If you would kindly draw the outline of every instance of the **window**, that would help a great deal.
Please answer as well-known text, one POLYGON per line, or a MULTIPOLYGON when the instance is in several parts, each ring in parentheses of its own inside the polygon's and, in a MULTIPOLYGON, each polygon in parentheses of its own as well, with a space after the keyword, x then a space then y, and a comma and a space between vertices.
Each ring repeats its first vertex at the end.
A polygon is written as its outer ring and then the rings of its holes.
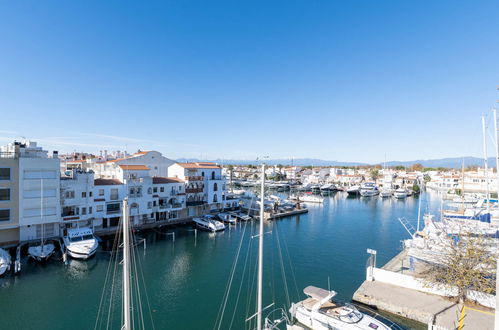
POLYGON ((107 213, 119 213, 120 211, 120 203, 111 203, 106 205, 107 207, 107 213))
POLYGON ((204 170, 202 173, 202 177, 206 176, 205 175, 204 170))
POLYGON ((164 192, 164 187, 160 187, 160 192, 164 192))
POLYGON ((157 201, 153 201, 153 206, 157 206, 157 201))
POLYGON ((131 194, 129 195, 134 195, 135 193, 135 189, 134 188, 130 188, 129 192, 131 194))
POLYGON ((10 200, 10 188, 0 188, 0 201, 6 201, 10 200))
POLYGON ((0 180, 10 180, 11 178, 11 172, 10 168, 0 168, 0 180))
POLYGON ((73 191, 66 191, 65 194, 65 198, 70 199, 74 198, 75 196, 75 192, 73 191))
POLYGON ((104 189, 99 189, 99 196, 104 196, 104 189))
POLYGON ((87 211, 85 207, 81 208, 81 213, 82 215, 86 215, 86 211, 87 211))
POLYGON ((89 209, 88 213, 91 214, 92 214, 93 210, 92 207, 89 207, 89 209))
POLYGON ((215 194, 213 198, 213 203, 217 203, 217 195, 215 194))
POLYGON ((97 213, 98 212, 102 212, 103 210, 103 205, 97 205, 96 208, 97 213))
POLYGON ((148 190, 148 194, 152 194, 152 188, 149 187, 148 190))
POLYGON ((211 174, 211 179, 214 180, 215 178, 215 173, 213 170, 211 174))
POLYGON ((92 197, 93 193, 91 190, 89 193, 89 197, 92 197))
POLYGON ((86 192, 82 192, 82 198, 86 198, 86 192))
POLYGON ((111 189, 110 195, 110 199, 113 200, 117 200, 119 196, 118 193, 118 189, 111 189))
POLYGON ((153 190, 154 193, 157 193, 157 187, 154 187, 153 190))
POLYGON ((10 209, 0 209, 0 221, 10 221, 10 209))
POLYGON ((213 191, 218 191, 218 187, 217 183, 214 183, 213 191))
POLYGON ((148 202, 148 209, 151 209, 152 207, 152 202, 148 202))

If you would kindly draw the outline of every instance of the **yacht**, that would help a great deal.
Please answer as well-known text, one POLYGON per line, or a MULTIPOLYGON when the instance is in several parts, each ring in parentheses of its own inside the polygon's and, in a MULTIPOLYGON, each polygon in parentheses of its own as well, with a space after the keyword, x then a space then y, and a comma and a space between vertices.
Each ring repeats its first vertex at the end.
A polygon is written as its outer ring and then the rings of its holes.
POLYGON ((10 270, 11 261, 11 257, 9 253, 3 249, 1 247, 0 249, 0 276, 4 274, 6 271, 10 270))
POLYGON ((81 259, 85 260, 89 258, 95 254, 98 247, 98 242, 90 228, 75 228, 73 229, 68 229, 67 234, 63 239, 65 245, 68 253, 72 258, 77 259, 81 259))
POLYGON ((320 191, 323 192, 330 192, 336 190, 336 189, 335 185, 330 183, 327 183, 325 184, 320 187, 320 191))
POLYGON ((360 195, 364 197, 370 197, 375 196, 379 194, 379 190, 378 189, 374 183, 365 183, 361 186, 360 191, 360 195))
POLYGON ((408 194, 406 190, 402 188, 399 188, 394 191, 393 196, 398 199, 404 199, 406 198, 408 194))
POLYGON ((349 195, 355 195, 355 196, 359 195, 360 191, 360 187, 357 185, 353 185, 355 186, 351 186, 346 189, 346 191, 348 194, 349 195))
POLYGON ((194 218, 193 221, 197 228, 204 230, 213 232, 225 230, 225 226, 222 222, 218 221, 211 215, 203 215, 205 216, 194 218))
POLYGON ((309 297, 302 301, 292 305, 290 309, 290 315, 300 323, 311 329, 316 330, 343 329, 341 330, 388 330, 393 328, 373 317, 361 312, 353 305, 346 303, 340 303, 331 299, 336 295, 336 291, 330 291, 312 286, 308 286, 302 291, 309 297))
POLYGON ((237 220, 237 218, 231 214, 229 213, 219 213, 217 216, 220 221, 225 222, 231 224, 236 224, 237 220))

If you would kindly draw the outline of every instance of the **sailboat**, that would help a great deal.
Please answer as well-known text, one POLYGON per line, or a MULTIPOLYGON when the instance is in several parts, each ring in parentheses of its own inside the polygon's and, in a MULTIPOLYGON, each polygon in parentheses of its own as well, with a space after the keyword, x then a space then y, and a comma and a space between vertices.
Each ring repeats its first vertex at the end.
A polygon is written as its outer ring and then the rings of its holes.
POLYGON ((55 251, 55 246, 51 243, 46 243, 44 238, 45 232, 44 233, 43 212, 43 179, 41 179, 41 213, 40 211, 41 219, 41 237, 40 244, 31 246, 28 249, 28 255, 35 260, 39 262, 44 262, 48 260, 52 255, 55 251))

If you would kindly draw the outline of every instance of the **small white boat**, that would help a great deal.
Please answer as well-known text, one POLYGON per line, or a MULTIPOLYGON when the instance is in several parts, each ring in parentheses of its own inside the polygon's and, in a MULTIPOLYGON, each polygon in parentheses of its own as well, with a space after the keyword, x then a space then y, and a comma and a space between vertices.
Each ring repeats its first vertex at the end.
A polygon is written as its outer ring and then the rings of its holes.
POLYGON ((86 260, 95 254, 98 247, 98 242, 90 228, 77 228, 73 229, 68 229, 67 234, 63 239, 65 245, 68 253, 72 258, 78 259, 82 259, 86 260))
POLYGON ((375 196, 379 194, 379 190, 378 189, 374 183, 366 183, 362 185, 360 189, 360 195, 364 197, 370 197, 375 196))
POLYGON ((310 194, 304 194, 300 196, 297 196, 297 201, 312 203, 322 203, 324 199, 323 198, 319 196, 315 196, 310 194))
POLYGON ((253 218, 247 214, 243 212, 232 212, 232 215, 236 217, 238 219, 244 221, 249 221, 253 218))
POLYGON ((392 195, 393 194, 391 189, 390 189, 385 188, 380 191, 380 197, 383 198, 391 197, 392 195))
POLYGON ((360 187, 356 185, 352 186, 351 186, 346 189, 346 191, 348 194, 349 195, 359 195, 360 191, 360 187))
POLYGON ((332 329, 353 330, 387 330, 392 329, 388 325, 373 317, 361 312, 353 305, 346 303, 340 303, 331 299, 336 295, 336 291, 330 291, 312 286, 308 286, 303 290, 308 298, 291 306, 290 311, 290 315, 300 323, 309 328, 315 330, 328 330, 332 329))
POLYGON ((35 260, 39 262, 44 262, 48 260, 52 255, 55 251, 55 246, 53 245, 55 244, 42 242, 38 245, 30 246, 28 249, 28 255, 35 260))
POLYGON ((220 213, 216 216, 222 221, 231 224, 236 224, 237 222, 237 218, 234 216, 228 213, 220 213))
POLYGON ((2 275, 9 270, 10 270, 11 262, 11 258, 10 254, 6 251, 4 249, 0 248, 0 276, 2 275))
POLYGON ((214 216, 210 215, 204 215, 203 217, 195 218, 193 220, 197 228, 204 230, 213 232, 225 230, 225 225, 221 222, 214 219, 214 216))
POLYGON ((408 194, 406 190, 402 188, 399 188, 394 191, 393 196, 398 199, 404 199, 406 198, 408 194))

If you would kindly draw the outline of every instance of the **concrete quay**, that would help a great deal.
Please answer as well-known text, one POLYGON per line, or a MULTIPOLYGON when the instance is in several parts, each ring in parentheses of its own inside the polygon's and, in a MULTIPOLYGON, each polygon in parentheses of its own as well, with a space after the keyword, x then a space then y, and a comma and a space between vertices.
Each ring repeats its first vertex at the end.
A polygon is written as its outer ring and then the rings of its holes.
MULTIPOLYGON (((478 305, 472 304, 465 304, 463 312, 463 305, 457 303, 452 299, 442 296, 400 286, 389 283, 373 280, 366 280, 353 295, 353 300, 380 310, 386 311, 406 318, 423 323, 422 327, 426 327, 429 329, 457 329, 459 325, 459 320, 462 319, 462 323, 463 329, 478 329, 482 330, 494 329, 494 314, 495 310, 478 305)), ((403 251, 387 263, 382 269, 387 271, 409 275, 413 275, 418 272, 418 264, 413 272, 402 265, 409 265, 408 257, 405 251, 403 251)))

